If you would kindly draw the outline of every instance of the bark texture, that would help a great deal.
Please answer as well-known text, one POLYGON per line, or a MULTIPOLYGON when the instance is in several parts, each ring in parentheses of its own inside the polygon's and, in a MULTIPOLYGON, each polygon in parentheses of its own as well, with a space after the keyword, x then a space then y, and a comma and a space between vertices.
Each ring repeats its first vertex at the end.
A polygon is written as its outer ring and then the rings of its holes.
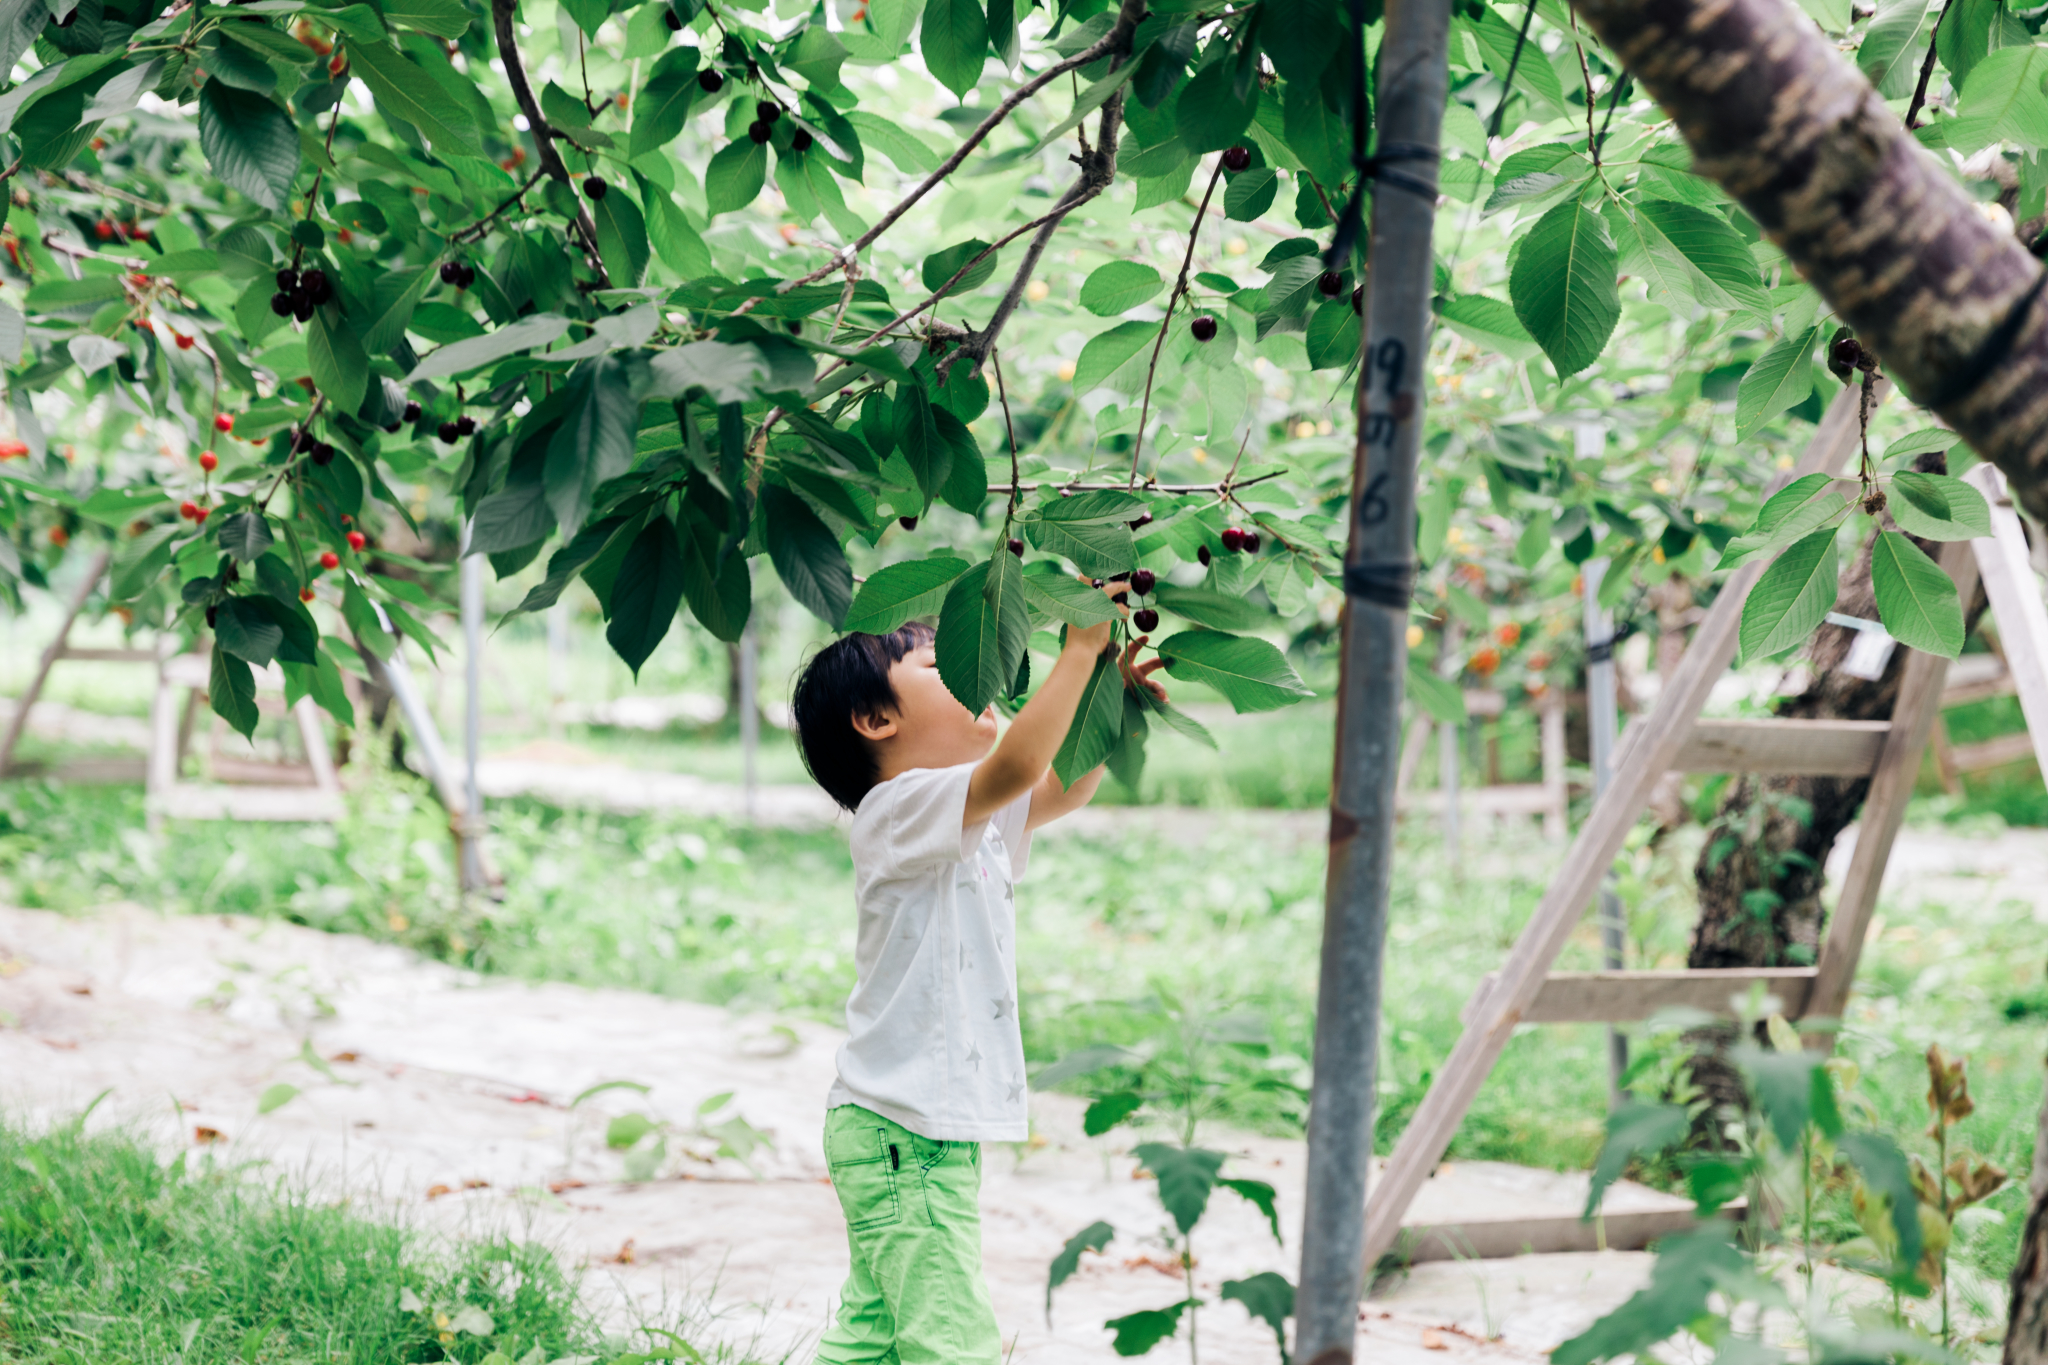
POLYGON ((2048 1365, 2048 1105, 2043 1105, 2034 1150, 2031 1184, 2031 1204, 2011 1282, 2010 1313, 2003 1353, 2003 1365, 2048 1365))
POLYGON ((1980 215, 1948 172, 1909 135, 1862 76, 1792 0, 1577 0, 1577 10, 1649 93, 1669 112, 1694 153, 1698 171, 1724 185, 1916 400, 1934 408, 1975 451, 2007 473, 2015 500, 2038 519, 2048 519, 2048 300, 2039 289, 2041 267, 2015 238, 1980 215))
MULTIPOLYGON (((1744 774, 1727 790, 1695 868, 1700 912, 1687 962, 1693 969, 1811 965, 1816 959, 1826 923, 1821 899, 1825 864, 1837 839, 1861 811, 1870 785, 1868 778, 1744 774)), ((1777 715, 1789 719, 1891 720, 1908 651, 1896 648, 1880 679, 1866 680, 1847 673, 1842 666, 1857 631, 1823 623, 1805 656, 1813 682, 1778 708, 1777 715)), ((1868 543, 1842 579, 1836 612, 1869 621, 1877 617, 1871 574, 1871 547, 1868 543)), ((1712 1047, 1696 1059, 1692 1076, 1718 1101, 1738 1103, 1744 1094, 1738 1073, 1712 1047)), ((1965 607, 1965 633, 1974 630, 1989 602, 1980 584, 1965 607)), ((1934 452, 1913 462, 1922 472, 1946 473, 1946 456, 1934 452)), ((1726 1041, 1727 1030, 1709 1031, 1703 1041, 1726 1041)), ((1915 540, 1931 556, 1940 546, 1915 540)), ((1898 529, 1887 514, 1884 529, 1898 529)))

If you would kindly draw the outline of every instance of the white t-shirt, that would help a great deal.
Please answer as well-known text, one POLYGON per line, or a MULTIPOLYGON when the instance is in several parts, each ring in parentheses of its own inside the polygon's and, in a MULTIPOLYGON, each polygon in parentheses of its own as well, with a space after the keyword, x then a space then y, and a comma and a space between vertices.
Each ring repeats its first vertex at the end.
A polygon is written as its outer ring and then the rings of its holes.
POLYGON ((973 764, 949 768, 911 770, 872 788, 853 818, 850 838, 858 909, 857 982, 847 1006, 848 1041, 837 1052, 837 1075, 827 1105, 857 1104, 939 1141, 1023 1141, 1029 1137, 1025 1066, 1017 1008, 1013 883, 1026 869, 1028 793, 983 822, 962 826, 973 764))

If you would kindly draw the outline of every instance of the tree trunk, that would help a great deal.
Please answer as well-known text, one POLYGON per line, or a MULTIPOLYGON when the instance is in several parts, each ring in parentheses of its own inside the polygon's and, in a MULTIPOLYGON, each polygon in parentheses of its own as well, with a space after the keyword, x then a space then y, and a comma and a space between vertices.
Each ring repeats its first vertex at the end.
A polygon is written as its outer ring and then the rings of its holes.
POLYGON ((2014 499, 2038 519, 2048 519, 2048 301, 2041 296, 2042 270, 2021 243, 1979 214, 1949 172, 1915 141, 1828 37, 1791 0, 1576 0, 1578 10, 1648 92, 1673 116, 1702 173, 1722 183, 1918 402, 1937 411, 1972 448, 2007 474, 2014 499))
POLYGON ((2003 1355, 2004 1365, 2048 1365, 2048 1103, 2043 1103, 2034 1151, 2031 1185, 2032 1204, 2019 1248, 2019 1255, 2011 1278, 2010 1311, 2003 1355))
MULTIPOLYGON (((1693 969, 1810 965, 1815 962, 1826 922, 1821 900, 1825 865, 1836 841, 1861 810, 1870 785, 1868 777, 1743 774, 1726 792, 1695 867, 1699 914, 1687 963, 1693 969)), ((1829 623, 1821 625, 1805 658, 1813 679, 1802 693, 1778 706, 1777 715, 1789 719, 1888 720, 1893 716, 1908 650, 1899 646, 1876 681, 1853 676, 1842 667, 1858 630, 1829 623)), ((1836 611, 1844 616, 1876 620, 1869 543, 1842 579, 1836 611)), ((1737 1103, 1744 1094, 1739 1076, 1714 1046, 1694 1060, 1693 1079, 1718 1101, 1737 1103)), ((1980 584, 1965 609, 1966 634, 1975 627, 1989 603, 1980 584)), ((1918 456, 1914 466, 1925 472, 1946 473, 1945 454, 1918 456)), ((1729 1031, 1703 1030, 1704 1043, 1726 1042, 1729 1031)), ((1939 554, 1939 545, 1915 540, 1930 556, 1939 554)), ((1885 529, 1899 529, 1885 514, 1885 529)))

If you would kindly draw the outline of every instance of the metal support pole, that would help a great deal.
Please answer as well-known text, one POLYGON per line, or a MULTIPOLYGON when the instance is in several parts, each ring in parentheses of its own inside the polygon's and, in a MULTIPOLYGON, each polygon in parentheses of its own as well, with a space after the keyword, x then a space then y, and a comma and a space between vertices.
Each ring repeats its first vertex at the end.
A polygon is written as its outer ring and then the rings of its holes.
MULTIPOLYGON (((1447 864, 1454 877, 1458 875, 1461 853, 1461 816, 1460 803, 1463 727, 1455 722, 1438 722, 1439 793, 1443 799, 1442 826, 1447 864)), ((1456 624, 1447 622, 1441 637, 1440 672, 1456 685, 1459 672, 1457 657, 1461 644, 1461 633, 1456 624)))
MULTIPOLYGON (((1605 557, 1592 559, 1582 565, 1584 631, 1588 649, 1587 714, 1596 803, 1611 781, 1613 747, 1619 730, 1615 672, 1612 657, 1614 626, 1612 614, 1599 604, 1599 593, 1609 562, 1605 557)), ((1598 916, 1603 948, 1603 964, 1609 970, 1622 970, 1625 965, 1626 922, 1610 871, 1601 888, 1598 916)), ((1611 1109, 1621 1104, 1621 1080, 1628 1063, 1628 1040, 1620 1030, 1609 1024, 1608 1037, 1611 1109)), ((1587 432, 1592 432, 1592 454, 1597 455, 1605 437, 1597 428, 1582 426, 1579 430, 1580 455, 1587 455, 1587 432)))
POLYGON ((743 810, 745 822, 754 823, 756 810, 757 760, 759 741, 758 670, 758 640, 754 618, 751 613, 738 643, 738 684, 739 725, 743 763, 743 810))
POLYGON ((460 574, 460 601, 465 653, 465 691, 466 829, 460 841, 462 890, 479 890, 486 884, 479 850, 484 826, 483 804, 478 778, 481 743, 482 676, 485 606, 482 556, 466 553, 473 523, 464 525, 460 574))
MULTIPOLYGON (((1371 201, 1370 267, 1356 405, 1356 448, 1345 567, 1346 609, 1344 615, 1312 1092, 1302 1260, 1297 1297, 1296 1359, 1307 1365, 1352 1365, 1359 1303, 1363 1287, 1366 1196, 1371 1157, 1384 946, 1396 810, 1396 770, 1406 669, 1406 633, 1414 570, 1415 474, 1421 435, 1433 288, 1437 154, 1447 87, 1448 0, 1386 0, 1384 36, 1378 54, 1377 155, 1381 169, 1371 201)), ((1365 174, 1365 0, 1350 0, 1354 154, 1365 174)))

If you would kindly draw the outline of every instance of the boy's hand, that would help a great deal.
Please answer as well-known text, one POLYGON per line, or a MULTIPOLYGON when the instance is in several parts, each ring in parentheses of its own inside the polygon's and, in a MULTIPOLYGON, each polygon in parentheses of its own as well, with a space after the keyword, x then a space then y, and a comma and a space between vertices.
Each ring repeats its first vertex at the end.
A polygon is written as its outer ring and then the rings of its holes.
POLYGON ((1165 666, 1166 659, 1155 657, 1140 664, 1135 661, 1138 648, 1149 643, 1149 636, 1138 636, 1129 641, 1119 661, 1119 667, 1127 686, 1134 688, 1144 687, 1162 704, 1167 703, 1168 695, 1164 685, 1151 680, 1151 675, 1165 666))

